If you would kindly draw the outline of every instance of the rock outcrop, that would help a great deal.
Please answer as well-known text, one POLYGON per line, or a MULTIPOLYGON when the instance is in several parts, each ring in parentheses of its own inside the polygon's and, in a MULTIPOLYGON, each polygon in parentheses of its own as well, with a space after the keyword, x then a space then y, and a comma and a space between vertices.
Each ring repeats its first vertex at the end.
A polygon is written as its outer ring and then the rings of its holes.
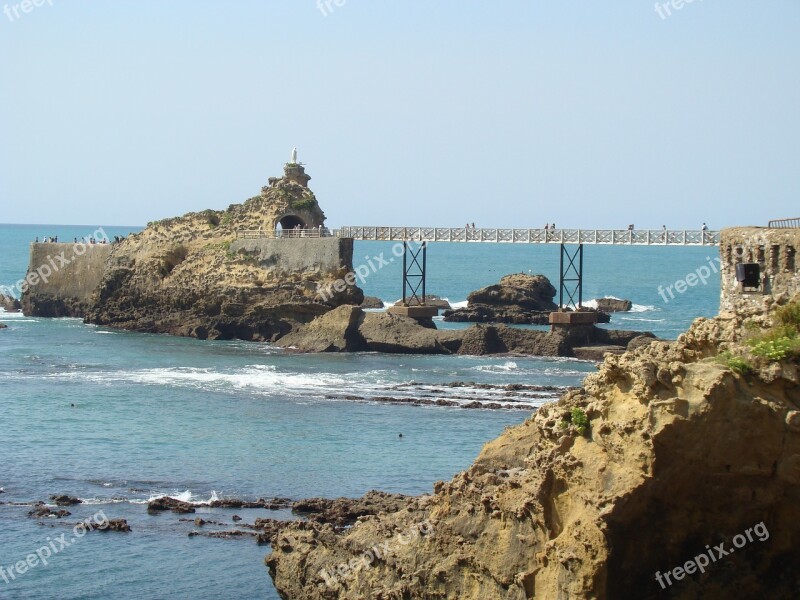
POLYGON ((621 312, 629 312, 634 304, 629 300, 613 298, 600 298, 595 301, 597 310, 604 313, 621 312))
POLYGON ((129 237, 114 247, 86 318, 88 322, 137 331, 163 333, 209 339, 273 340, 327 312, 331 307, 346 303, 360 304, 364 294, 355 286, 345 286, 323 301, 317 291, 343 277, 352 267, 352 241, 328 237, 311 237, 301 239, 292 227, 298 225, 320 232, 324 217, 313 194, 305 185, 307 178, 299 165, 287 165, 285 178, 272 178, 260 195, 222 211, 209 210, 152 223, 142 232, 129 237), (237 233, 242 230, 272 232, 279 223, 285 228, 284 239, 259 241, 259 237, 237 240, 237 233))
POLYGON ((598 360, 602 358, 599 348, 612 352, 623 352, 634 338, 653 338, 652 334, 633 331, 608 330, 592 326, 578 326, 545 331, 509 327, 504 325, 477 325, 465 330, 440 330, 431 324, 422 324, 414 319, 389 313, 365 313, 360 307, 345 305, 335 309, 279 339, 276 345, 301 352, 348 352, 371 351, 389 353, 484 355, 491 354, 519 354, 539 356, 588 358, 598 360), (582 353, 575 353, 576 348, 583 348, 582 353))
POLYGON ((368 309, 384 309, 384 302, 379 298, 371 296, 365 296, 364 299, 360 305, 361 308, 368 309))
POLYGON ((337 308, 281 338, 277 343, 281 347, 303 352, 346 352, 369 351, 392 353, 438 354, 451 354, 457 352, 461 342, 461 333, 457 331, 440 331, 433 327, 425 327, 414 319, 387 313, 366 313, 359 307, 346 305, 337 308))
POLYGON ((468 304, 466 308, 443 312, 446 321, 461 322, 484 322, 526 324, 547 324, 549 312, 558 309, 553 300, 556 294, 556 289, 544 275, 513 274, 502 277, 499 283, 480 289, 468 295, 468 304))
MULTIPOLYGON (((797 350, 788 350, 782 360, 764 358, 746 369, 730 356, 754 330, 735 314, 699 320, 675 342, 652 341, 620 356, 607 356, 598 373, 589 375, 581 388, 538 410, 530 419, 487 444, 474 464, 448 482, 435 483, 432 494, 407 500, 400 510, 364 518, 345 532, 313 523, 291 524, 278 534, 266 563, 281 597, 288 600, 389 598, 482 600, 487 599, 618 598, 795 598, 800 587, 800 518, 800 393, 797 350)), ((797 320, 799 309, 784 318, 797 320)))
POLYGON ((553 331, 541 331, 497 325, 477 325, 465 331, 458 354, 471 355, 502 354, 507 353, 540 356, 585 358, 595 360, 598 354, 587 356, 587 348, 600 348, 613 352, 623 352, 632 340, 643 336, 653 338, 652 334, 632 331, 608 330, 593 326, 556 327, 553 331), (579 347, 584 349, 583 355, 575 352, 579 347))
POLYGON ((0 307, 7 312, 11 313, 20 311, 22 307, 21 302, 17 299, 11 296, 3 294, 0 294, 0 307))

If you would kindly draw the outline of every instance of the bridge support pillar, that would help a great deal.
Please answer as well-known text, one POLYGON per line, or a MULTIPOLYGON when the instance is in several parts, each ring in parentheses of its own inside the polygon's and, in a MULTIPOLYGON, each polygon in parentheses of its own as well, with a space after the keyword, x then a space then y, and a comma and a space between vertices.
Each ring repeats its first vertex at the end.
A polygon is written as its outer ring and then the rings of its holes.
POLYGON ((403 241, 403 293, 401 305, 390 307, 388 312, 417 319, 428 319, 438 315, 438 308, 426 306, 427 242, 423 241, 415 250, 407 241, 403 241))
POLYGON ((549 322, 553 330, 559 327, 568 327, 580 325, 594 325, 597 321, 597 313, 593 311, 589 312, 581 312, 582 304, 583 262, 583 244, 578 244, 574 252, 569 250, 563 242, 560 246, 559 308, 558 312, 552 312, 549 316, 549 322))
POLYGON ((571 252, 563 242, 560 246, 560 279, 559 308, 562 309, 571 307, 574 310, 580 309, 582 305, 583 263, 583 244, 579 244, 573 253, 571 252), (568 300, 565 306, 565 298, 568 300))

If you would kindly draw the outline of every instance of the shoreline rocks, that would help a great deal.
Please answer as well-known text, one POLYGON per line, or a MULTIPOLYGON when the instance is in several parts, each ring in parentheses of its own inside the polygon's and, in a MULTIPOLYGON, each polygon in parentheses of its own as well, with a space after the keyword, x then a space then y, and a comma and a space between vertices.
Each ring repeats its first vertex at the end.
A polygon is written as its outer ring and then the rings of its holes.
POLYGON ((20 300, 8 295, 4 294, 0 294, 0 308, 4 309, 8 313, 14 313, 18 312, 22 309, 22 305, 20 300))
POLYGON ((644 336, 653 338, 652 334, 639 332, 610 330, 592 326, 578 326, 545 331, 509 327, 505 325, 477 325, 465 330, 442 330, 420 324, 413 319, 388 313, 365 313, 361 308, 353 306, 341 306, 279 339, 277 346, 299 352, 360 352, 371 351, 389 353, 484 355, 493 354, 517 354, 539 356, 566 357, 575 356, 572 348, 592 346, 620 346, 624 348, 635 338, 644 336))
POLYGON ((385 598, 596 598, 600 600, 630 597, 632 589, 642 600, 654 600, 664 595, 654 576, 684 563, 705 546, 739 547, 702 573, 674 581, 669 593, 677 598, 794 597, 798 584, 800 522, 795 518, 800 497, 800 427, 796 427, 798 366, 796 356, 743 376, 719 360, 717 354, 741 341, 745 320, 723 315, 715 319, 699 319, 675 342, 651 340, 620 356, 607 355, 598 372, 588 376, 581 387, 542 407, 523 424, 510 428, 484 447, 474 464, 448 481, 435 483, 431 494, 406 499, 398 509, 363 518, 342 531, 313 522, 290 524, 279 532, 265 563, 281 597, 290 600, 385 598), (429 535, 408 536, 396 544, 395 534, 412 531, 424 524, 429 535), (364 562, 365 553, 379 545, 386 551, 364 562), (741 547, 745 530, 762 532, 741 547))

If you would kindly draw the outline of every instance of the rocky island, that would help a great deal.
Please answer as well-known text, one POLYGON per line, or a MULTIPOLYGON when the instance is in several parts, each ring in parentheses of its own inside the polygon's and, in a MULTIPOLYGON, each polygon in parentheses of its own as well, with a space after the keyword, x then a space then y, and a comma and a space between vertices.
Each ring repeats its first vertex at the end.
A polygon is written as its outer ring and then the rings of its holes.
MULTIPOLYGON (((342 303, 360 304, 364 296, 358 286, 348 286, 320 301, 316 289, 334 282, 352 270, 352 241, 325 236, 324 215, 308 185, 309 178, 301 164, 287 163, 283 178, 271 178, 260 194, 223 211, 209 210, 149 223, 145 230, 113 245, 93 246, 107 250, 99 263, 92 262, 94 277, 84 275, 88 259, 74 260, 59 278, 30 287, 22 298, 26 314, 41 316, 80 316, 90 323, 143 332, 164 333, 208 339, 274 340, 342 303), (80 288, 72 284, 79 270, 82 276, 80 288), (240 238, 241 231, 255 232, 252 237, 240 238), (297 239, 280 239, 280 235, 291 237, 297 232, 297 239)), ((44 252, 55 252, 54 244, 32 244, 30 275, 44 259, 44 252)))

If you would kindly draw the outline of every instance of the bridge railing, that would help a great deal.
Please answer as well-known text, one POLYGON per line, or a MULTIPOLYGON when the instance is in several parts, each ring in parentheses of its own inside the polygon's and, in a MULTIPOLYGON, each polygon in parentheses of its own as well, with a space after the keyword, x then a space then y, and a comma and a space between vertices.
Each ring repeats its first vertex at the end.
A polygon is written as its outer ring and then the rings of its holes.
POLYGON ((769 221, 768 226, 770 228, 800 228, 800 218, 793 218, 789 219, 785 219, 773 220, 769 221))
POLYGON ((465 228, 403 227, 365 226, 347 226, 334 231, 336 236, 372 241, 404 241, 518 243, 530 243, 535 244, 550 243, 612 245, 719 245, 719 231, 685 230, 628 230, 545 229, 465 228))
POLYGON ((326 228, 313 228, 309 229, 266 230, 240 230, 236 232, 237 239, 278 239, 301 238, 311 238, 330 237, 334 235, 332 231, 326 228))

